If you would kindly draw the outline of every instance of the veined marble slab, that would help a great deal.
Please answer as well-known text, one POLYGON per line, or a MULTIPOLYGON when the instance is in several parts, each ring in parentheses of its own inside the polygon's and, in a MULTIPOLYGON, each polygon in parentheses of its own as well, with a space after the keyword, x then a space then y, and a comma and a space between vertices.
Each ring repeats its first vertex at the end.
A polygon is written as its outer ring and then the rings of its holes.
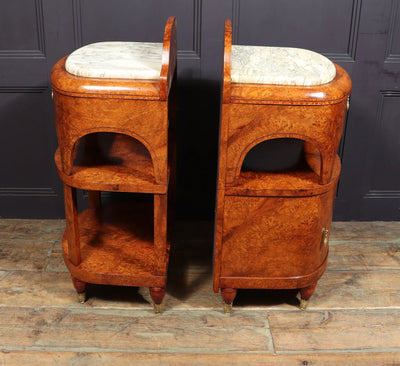
POLYGON ((231 82, 244 83, 268 84, 285 85, 301 85, 306 86, 323 84, 333 80, 336 74, 336 70, 334 64, 324 56, 312 51, 304 49, 292 48, 232 45, 231 68, 231 82))
POLYGON ((70 73, 75 75, 84 77, 105 78, 144 79, 159 79, 162 65, 162 57, 163 43, 135 42, 100 42, 87 45, 78 49, 69 55, 66 61, 66 70, 70 73))

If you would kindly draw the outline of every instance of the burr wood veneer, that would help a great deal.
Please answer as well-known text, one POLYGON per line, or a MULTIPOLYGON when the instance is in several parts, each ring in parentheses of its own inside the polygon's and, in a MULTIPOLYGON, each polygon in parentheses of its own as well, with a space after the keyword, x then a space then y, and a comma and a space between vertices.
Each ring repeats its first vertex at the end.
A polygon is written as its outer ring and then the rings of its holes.
POLYGON ((82 300, 85 296, 86 283, 150 287, 150 293, 155 304, 155 311, 161 311, 161 304, 165 293, 169 247, 167 236, 167 209, 171 213, 168 220, 173 216, 169 204, 174 194, 174 179, 175 156, 174 147, 176 56, 176 18, 169 18, 165 28, 159 79, 125 79, 82 77, 67 72, 65 67, 66 57, 62 59, 54 66, 51 76, 54 96, 55 116, 59 147, 55 155, 57 170, 64 184, 64 192, 66 219, 66 229, 63 240, 63 248, 66 265, 71 273, 74 285, 82 300), (153 197, 153 202, 100 204, 100 191, 150 193, 153 197), (89 190, 89 208, 78 215, 76 196, 76 188, 89 190))
POLYGON ((336 65, 336 77, 325 84, 308 86, 235 83, 231 82, 231 60, 232 36, 231 21, 225 21, 224 63, 219 148, 219 158, 215 237, 214 274, 214 292, 221 291, 225 304, 225 311, 229 312, 237 289, 300 289, 301 307, 305 307, 326 267, 328 252, 328 240, 336 187, 340 171, 340 162, 337 152, 344 124, 347 103, 351 87, 351 81, 347 74, 340 66, 336 65), (243 171, 242 165, 246 155, 255 146, 264 141, 279 138, 303 140, 305 165, 300 169, 284 172, 243 171))

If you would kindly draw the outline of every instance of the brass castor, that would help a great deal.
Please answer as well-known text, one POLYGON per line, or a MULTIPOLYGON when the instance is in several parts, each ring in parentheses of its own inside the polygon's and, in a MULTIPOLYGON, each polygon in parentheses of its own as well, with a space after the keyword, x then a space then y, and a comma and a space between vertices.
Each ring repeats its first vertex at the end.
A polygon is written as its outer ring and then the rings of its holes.
POLYGON ((233 303, 229 304, 224 303, 223 306, 224 304, 224 313, 227 314, 231 314, 232 310, 232 304, 233 303))
POLYGON ((302 310, 306 310, 306 309, 308 305, 308 300, 306 300, 302 298, 300 298, 299 308, 302 310))
POLYGON ((154 310, 155 314, 160 314, 162 311, 163 307, 162 303, 160 304, 155 304, 154 302, 153 307, 154 305, 154 310))
POLYGON ((221 293, 223 301, 224 307, 224 313, 227 314, 231 314, 232 310, 232 305, 237 293, 237 289, 231 288, 221 288, 221 293))
POLYGON ((79 292, 81 293, 77 293, 78 301, 83 304, 84 302, 85 304, 86 298, 86 292, 79 292))
POLYGON ((160 314, 162 311, 163 306, 162 303, 166 292, 165 288, 157 287, 150 287, 149 290, 153 303, 154 311, 156 314, 160 314))

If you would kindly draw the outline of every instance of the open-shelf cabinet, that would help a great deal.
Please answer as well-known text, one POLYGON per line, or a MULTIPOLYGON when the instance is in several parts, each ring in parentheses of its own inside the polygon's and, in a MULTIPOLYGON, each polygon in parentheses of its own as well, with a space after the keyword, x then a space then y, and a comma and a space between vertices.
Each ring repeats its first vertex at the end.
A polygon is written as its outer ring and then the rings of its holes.
MULTIPOLYGON (((100 133, 85 136, 79 141, 74 151, 74 158, 70 176, 63 172, 59 151, 55 155, 57 169, 64 182, 64 193, 67 223, 67 228, 64 234, 62 243, 65 261, 70 272, 80 300, 85 301, 87 283, 112 285, 149 287, 157 312, 161 311, 161 302, 165 293, 170 244, 171 223, 167 222, 168 210, 174 210, 168 204, 174 189, 167 184, 156 183, 152 160, 146 148, 138 141, 130 137, 116 133, 100 133), (146 200, 117 200, 102 204, 101 191, 128 193, 146 194, 146 200), (78 213, 76 189, 88 190, 89 208, 78 213)), ((169 143, 173 142, 173 131, 169 132, 169 143)), ((167 183, 172 168, 168 167, 167 183)))
POLYGON ((156 312, 160 312, 162 301, 165 295, 170 242, 171 225, 174 216, 173 204, 175 192, 175 172, 176 74, 176 18, 169 18, 165 28, 163 43, 114 42, 98 43, 85 46, 57 62, 52 71, 51 77, 59 148, 54 155, 57 171, 64 184, 64 198, 66 218, 66 229, 62 243, 65 261, 81 301, 85 300, 86 285, 90 283, 113 285, 149 287, 156 312), (144 194, 152 195, 151 201, 101 203, 101 191, 144 194), (89 208, 78 213, 76 189, 88 190, 89 208), (118 52, 130 61, 121 63, 114 58, 118 52), (134 76, 125 79, 128 71, 134 76), (96 76, 90 74, 99 70, 100 74, 96 76), (66 69, 72 65, 74 72, 66 69))

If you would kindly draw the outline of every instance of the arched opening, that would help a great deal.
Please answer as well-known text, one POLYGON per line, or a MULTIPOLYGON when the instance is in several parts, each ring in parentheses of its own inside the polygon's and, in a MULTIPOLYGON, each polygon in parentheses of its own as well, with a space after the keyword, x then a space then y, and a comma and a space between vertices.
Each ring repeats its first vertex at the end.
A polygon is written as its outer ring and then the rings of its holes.
POLYGON ((289 179, 289 175, 308 177, 307 179, 312 179, 316 182, 321 182, 322 172, 322 164, 321 152, 317 145, 313 142, 295 138, 288 138, 277 138, 264 140, 251 148, 244 157, 240 172, 240 176, 245 179, 254 178, 254 174, 261 178, 260 174, 267 173, 270 177, 274 176, 278 180, 278 176, 289 179))
POLYGON ((76 172, 84 168, 87 174, 93 173, 93 180, 100 179, 100 174, 103 175, 102 180, 107 181, 113 181, 113 175, 118 175, 118 180, 123 183, 125 178, 129 183, 134 179, 152 184, 155 184, 155 174, 154 167, 151 155, 147 148, 139 140, 125 134, 110 132, 94 132, 83 136, 77 141, 74 147, 73 166, 76 172), (108 177, 103 176, 108 174, 108 177))
POLYGON ((304 148, 304 141, 299 139, 289 138, 278 138, 274 139, 263 141, 252 148, 246 155, 243 162, 241 170, 246 171, 278 173, 288 172, 298 170, 304 170, 307 166, 304 148))

